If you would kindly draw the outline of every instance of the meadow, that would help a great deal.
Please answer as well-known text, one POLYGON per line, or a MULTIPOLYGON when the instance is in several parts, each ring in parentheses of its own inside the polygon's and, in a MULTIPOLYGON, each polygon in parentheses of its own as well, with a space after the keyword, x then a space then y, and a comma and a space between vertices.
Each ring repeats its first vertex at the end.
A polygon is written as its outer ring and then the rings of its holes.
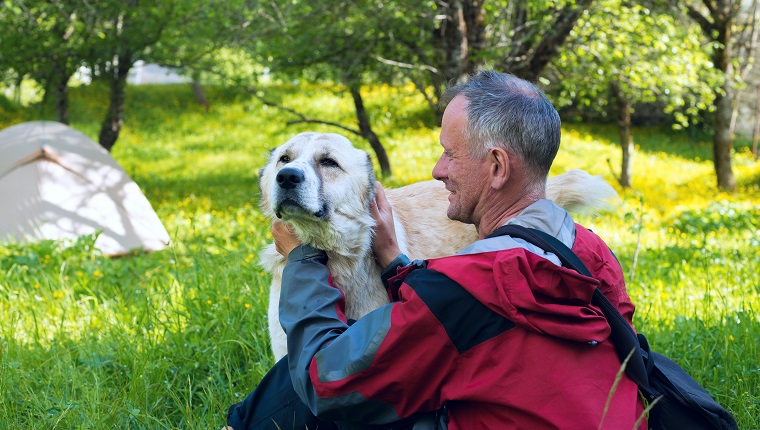
MULTIPOLYGON (((95 237, 84 237, 73 243, 0 244, 0 429, 212 429, 222 427, 228 406, 244 399, 273 363, 267 337, 266 308, 269 277, 256 263, 261 249, 270 241, 269 222, 258 209, 257 173, 272 148, 301 130, 336 131, 316 124, 287 126, 288 115, 232 88, 208 88, 211 108, 207 111, 195 103, 189 86, 129 87, 124 128, 112 155, 139 184, 173 238, 172 247, 159 252, 108 259, 92 247, 95 237)), ((577 215, 577 219, 603 237, 617 255, 625 271, 630 295, 637 307, 634 325, 648 336, 652 348, 673 358, 735 415, 741 429, 760 429, 760 162, 753 161, 746 141, 738 141, 733 165, 739 184, 735 193, 719 192, 715 186, 710 143, 667 129, 635 128, 634 186, 628 190, 617 188, 621 199, 610 212, 577 215)), ((381 180, 390 187, 427 179, 440 150, 424 104, 409 88, 368 87, 365 103, 390 156, 394 175, 381 180)), ((610 125, 565 124, 563 142, 552 175, 577 167, 602 176, 616 186, 610 166, 620 165, 616 130, 610 125)), ((352 103, 332 87, 303 85, 272 85, 262 90, 285 105, 327 120, 353 123, 352 103)), ((71 90, 71 125, 95 139, 106 104, 105 88, 95 85, 71 90)), ((51 108, 17 107, 5 101, 0 104, 0 128, 29 119, 54 118, 51 108)), ((370 150, 364 141, 351 137, 361 148, 370 150)))

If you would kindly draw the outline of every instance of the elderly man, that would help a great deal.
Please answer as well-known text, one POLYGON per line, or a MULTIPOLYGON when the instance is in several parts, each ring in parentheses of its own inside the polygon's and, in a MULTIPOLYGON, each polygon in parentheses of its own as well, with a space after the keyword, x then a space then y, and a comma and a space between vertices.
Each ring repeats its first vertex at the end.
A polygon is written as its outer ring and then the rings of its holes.
POLYGON ((440 140, 443 152, 433 170, 433 177, 443 182, 450 193, 447 217, 476 226, 480 239, 453 256, 412 264, 397 246, 391 208, 380 186, 372 210, 377 224, 373 250, 384 271, 383 276, 395 301, 348 326, 340 312, 341 292, 329 284, 324 252, 301 244, 284 224, 274 224, 273 232, 278 251, 289 258, 282 281, 280 320, 288 336, 288 367, 296 394, 325 428, 336 421, 339 428, 365 428, 375 424, 387 428, 518 429, 632 429, 644 409, 635 384, 625 375, 616 383, 621 364, 609 339, 610 329, 600 310, 590 302, 597 285, 630 323, 634 308, 625 290, 622 271, 613 254, 599 237, 574 222, 568 213, 544 197, 547 175, 560 144, 560 116, 537 86, 510 75, 485 70, 447 91, 440 140), (547 232, 572 249, 591 271, 594 281, 560 265, 558 257, 516 238, 489 235, 504 224, 517 224, 547 232))

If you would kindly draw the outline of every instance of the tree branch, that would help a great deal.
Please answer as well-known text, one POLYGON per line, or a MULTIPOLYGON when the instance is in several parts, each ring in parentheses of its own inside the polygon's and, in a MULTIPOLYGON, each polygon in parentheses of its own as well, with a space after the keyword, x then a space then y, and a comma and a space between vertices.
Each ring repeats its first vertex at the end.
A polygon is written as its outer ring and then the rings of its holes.
POLYGON ((288 121, 287 120, 286 125, 292 125, 300 123, 313 123, 333 126, 358 136, 363 137, 360 131, 334 122, 310 118, 300 112, 266 99, 258 94, 254 88, 246 87, 246 91, 252 96, 262 102, 262 104, 279 109, 297 116, 300 119, 288 121))
POLYGON ((712 38, 711 34, 715 27, 714 23, 710 22, 707 17, 703 15, 696 9, 690 5, 685 5, 688 14, 702 29, 706 36, 712 38))
MULTIPOLYGON (((502 65, 506 66, 513 65, 510 70, 518 76, 531 81, 535 81, 549 62, 555 57, 583 11, 590 7, 593 0, 578 0, 574 4, 566 6, 554 14, 554 20, 551 29, 543 33, 540 40, 533 43, 523 44, 507 58, 502 61, 502 65)), ((521 25, 526 25, 524 11, 519 11, 521 25)), ((529 35, 523 32, 524 36, 529 35)))
POLYGON ((702 2, 708 10, 711 16, 716 14, 716 6, 713 0, 702 0, 702 2))
MULTIPOLYGON (((360 137, 363 137, 360 131, 344 126, 340 124, 328 121, 307 118, 303 117, 302 119, 296 120, 292 120, 285 123, 288 125, 292 125, 300 123, 313 123, 326 125, 333 126, 356 135, 360 137)), ((291 110, 280 106, 274 106, 280 108, 281 108, 287 111, 291 110)), ((300 115, 292 111, 291 111, 293 114, 300 115)))
POLYGON ((436 73, 440 72, 434 67, 427 65, 423 65, 419 66, 412 64, 399 62, 381 57, 375 54, 370 57, 380 62, 392 66, 402 68, 420 70, 424 70, 436 73))

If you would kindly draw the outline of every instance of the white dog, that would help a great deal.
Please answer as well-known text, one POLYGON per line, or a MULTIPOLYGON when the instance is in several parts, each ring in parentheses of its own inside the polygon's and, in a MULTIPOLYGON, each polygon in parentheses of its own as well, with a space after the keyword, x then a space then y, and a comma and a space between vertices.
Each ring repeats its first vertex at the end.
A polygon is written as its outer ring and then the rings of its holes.
MULTIPOLYGON (((389 301, 386 291, 380 280, 380 271, 371 252, 372 228, 374 224, 369 208, 375 192, 372 164, 367 153, 356 148, 343 136, 330 133, 301 133, 273 150, 267 164, 260 172, 261 208, 271 219, 278 218, 291 224, 300 240, 327 252, 328 264, 334 283, 345 293, 346 315, 349 319, 357 319, 389 301)), ((393 208, 396 233, 402 251, 412 259, 425 259, 451 255, 478 239, 474 226, 447 219, 448 193, 440 181, 430 180, 395 189, 388 189, 386 193, 393 208)), ((567 210, 602 207, 606 201, 617 196, 614 190, 600 178, 579 170, 572 171, 549 179, 546 196, 567 210)), ((268 314, 272 348, 277 361, 286 354, 286 337, 280 325, 278 308, 281 278, 285 260, 271 243, 262 254, 261 265, 272 274, 268 314)))

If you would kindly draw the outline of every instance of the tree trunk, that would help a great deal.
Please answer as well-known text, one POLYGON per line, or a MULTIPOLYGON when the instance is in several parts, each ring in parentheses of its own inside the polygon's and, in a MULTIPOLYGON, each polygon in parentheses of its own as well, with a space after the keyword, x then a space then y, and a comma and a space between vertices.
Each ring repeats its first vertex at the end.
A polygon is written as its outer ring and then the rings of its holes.
MULTIPOLYGON (((431 78, 436 93, 434 98, 439 99, 447 84, 460 82, 470 75, 476 72, 483 62, 481 53, 486 47, 486 28, 484 4, 486 0, 436 0, 436 14, 443 17, 439 28, 435 30, 433 39, 436 50, 436 68, 441 72, 434 74, 431 78)), ((435 104, 436 123, 440 127, 443 113, 435 104)))
POLYGON ((71 76, 62 70, 56 70, 53 85, 55 86, 54 91, 55 95, 54 96, 57 118, 58 122, 69 125, 69 89, 68 84, 71 76))
POLYGON ((731 119, 735 94, 734 85, 733 49, 732 30, 735 15, 730 13, 731 3, 721 3, 712 19, 717 30, 713 33, 719 45, 713 52, 713 63, 724 73, 723 93, 717 93, 714 103, 716 109, 715 113, 713 147, 713 160, 716 173, 718 186, 724 190, 731 191, 735 189, 736 183, 731 164, 731 151, 733 147, 733 139, 731 133, 731 119))
POLYGON ((756 161, 757 161, 760 156, 760 153, 758 153, 758 140, 760 140, 760 84, 758 84, 756 89, 755 108, 755 113, 754 120, 752 152, 756 161))
POLYGON ((482 62, 480 52, 486 48, 486 28, 484 4, 484 0, 456 0, 442 1, 436 1, 438 15, 443 16, 440 27, 436 32, 435 37, 436 44, 440 53, 440 62, 437 68, 442 71, 444 83, 460 81, 476 71, 478 67, 482 62))
POLYGON ((391 168, 387 154, 377 135, 373 131, 367 114, 363 102, 359 87, 351 84, 349 87, 354 102, 359 128, 362 136, 368 140, 375 153, 383 176, 391 176, 391 168))
POLYGON ((17 79, 15 80, 14 87, 14 96, 13 94, 14 101, 17 105, 21 105, 22 99, 22 86, 24 78, 23 75, 18 75, 17 79))
POLYGON ((460 0, 451 0, 446 2, 437 2, 445 18, 441 21, 441 25, 439 35, 439 45, 442 52, 442 64, 438 67, 443 73, 444 82, 452 81, 457 82, 463 79, 466 75, 466 63, 469 56, 468 41, 466 35, 466 25, 462 3, 460 0))
POLYGON ((627 188, 631 187, 632 181, 632 159, 634 151, 634 147, 631 129, 631 103, 616 80, 610 83, 610 88, 617 105, 617 121, 622 151, 621 171, 619 181, 621 186, 627 188))
POLYGON ((742 92, 735 90, 735 98, 732 107, 731 119, 730 121, 729 132, 731 136, 735 136, 736 125, 738 118, 740 107, 742 92))
POLYGON ((740 0, 719 0, 711 3, 708 9, 709 15, 705 16, 696 8, 688 4, 686 6, 688 15, 701 26, 704 34, 714 42, 714 48, 712 56, 713 66, 724 74, 723 92, 717 92, 714 104, 716 109, 715 114, 713 144, 713 161, 719 187, 730 192, 735 189, 736 184, 731 165, 731 151, 733 147, 733 141, 731 133, 731 119, 735 94, 734 85, 733 49, 734 42, 732 33, 737 15, 740 10, 740 0))
POLYGON ((106 113, 106 116, 102 124, 99 136, 99 142, 104 148, 110 152, 118 139, 123 121, 124 106, 126 95, 127 76, 132 64, 131 55, 119 55, 116 70, 110 74, 111 80, 110 84, 111 88, 109 108, 106 113))
POLYGON ((210 104, 207 98, 203 87, 200 81, 200 72, 195 69, 192 73, 192 87, 195 98, 198 103, 207 111, 209 110, 210 104))
POLYGON ((486 48, 486 26, 484 4, 486 0, 470 0, 463 3, 463 16, 465 24, 465 31, 467 42, 467 56, 465 66, 465 72, 472 75, 482 63, 481 54, 486 48))
POLYGON ((733 146, 733 140, 730 131, 730 124, 732 109, 731 103, 733 90, 731 80, 727 75, 724 87, 726 94, 717 94, 715 102, 716 110, 715 114, 713 146, 713 156, 714 166, 717 177, 717 183, 719 187, 730 192, 735 189, 736 183, 731 164, 731 153, 733 146))

